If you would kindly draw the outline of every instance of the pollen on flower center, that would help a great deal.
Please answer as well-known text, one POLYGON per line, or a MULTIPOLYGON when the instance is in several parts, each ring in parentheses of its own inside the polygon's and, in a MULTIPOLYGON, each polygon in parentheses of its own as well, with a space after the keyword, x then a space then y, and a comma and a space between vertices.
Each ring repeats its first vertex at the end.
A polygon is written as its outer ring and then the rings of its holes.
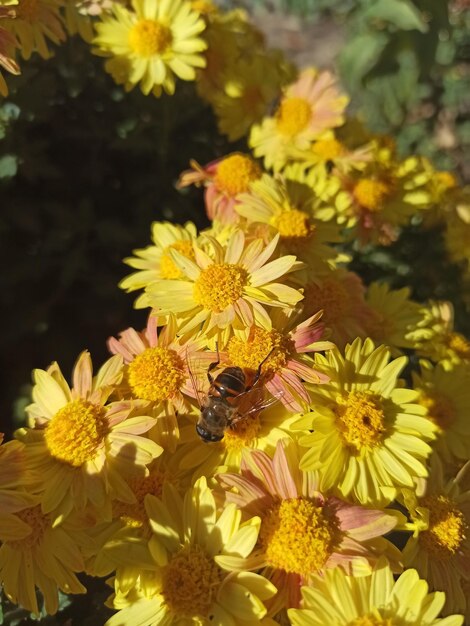
POLYGON ((214 182, 218 189, 226 193, 227 195, 232 197, 248 191, 250 183, 260 178, 262 173, 258 164, 248 156, 240 154, 234 154, 224 159, 218 164, 214 182))
POLYGON ((422 392, 419 400, 420 404, 426 407, 428 411, 429 418, 433 420, 442 430, 447 430, 455 421, 457 415, 454 404, 450 398, 436 392, 426 391, 427 392, 422 392))
POLYGON ((160 262, 160 273, 162 278, 171 280, 183 278, 184 274, 183 273, 173 260, 171 254, 171 249, 175 250, 191 260, 194 260, 195 256, 192 242, 188 240, 179 240, 168 246, 163 250, 160 262))
POLYGON ((308 101, 302 98, 296 97, 291 97, 283 100, 280 104, 278 109, 275 114, 276 125, 280 133, 290 136, 299 133, 307 127, 312 115, 312 108, 308 101))
POLYGON ((359 453, 365 448, 371 448, 382 441, 386 429, 382 398, 374 393, 357 391, 342 398, 338 398, 334 410, 336 417, 336 425, 341 438, 344 444, 359 453))
POLYGON ((57 459, 74 467, 79 467, 95 458, 99 449, 103 446, 105 438, 109 431, 109 427, 104 407, 81 399, 68 403, 57 412, 49 422, 45 431, 45 441, 52 456, 57 459))
POLYGON ((113 500, 113 518, 119 518, 129 527, 141 528, 142 526, 147 525, 148 517, 145 508, 144 500, 146 495, 149 494, 159 497, 162 495, 163 485, 166 479, 166 474, 160 471, 154 472, 150 475, 145 477, 137 477, 128 481, 128 485, 135 496, 137 501, 136 503, 128 503, 117 500, 113 500))
POLYGON ((210 609, 217 595, 218 590, 225 574, 209 556, 197 545, 185 547, 173 557, 163 571, 162 593, 170 611, 181 617, 192 618, 196 616, 203 618, 207 617, 210 609))
POLYGON ((195 282, 193 295, 196 303, 202 305, 203 307, 216 313, 220 313, 230 305, 235 303, 242 295, 244 286, 248 283, 248 274, 244 268, 235 264, 213 264, 204 269, 195 282))
POLYGON ((239 452, 245 447, 251 447, 258 435, 261 427, 259 413, 255 412, 245 417, 235 424, 233 427, 226 430, 224 435, 223 444, 228 451, 239 452))
POLYGON ((449 348, 455 352, 457 356, 461 358, 470 360, 470 343, 464 336, 459 333, 453 332, 448 335, 447 340, 447 344, 449 348))
POLYGON ((155 402, 173 398, 187 379, 182 358, 174 350, 163 347, 151 347, 135 357, 128 367, 128 380, 135 396, 141 399, 155 402))
POLYGON ((171 29, 155 20, 147 19, 141 19, 131 29, 128 36, 128 42, 130 47, 134 53, 141 57, 149 57, 164 53, 170 45, 172 41, 172 34, 171 29))
POLYGON ((322 309, 324 313, 322 319, 327 326, 339 321, 349 313, 350 303, 350 297, 348 292, 340 282, 326 279, 321 284, 311 283, 306 286, 304 295, 305 297, 304 301, 306 310, 318 310, 322 309))
POLYGON ((31 527, 31 533, 24 538, 20 540, 8 542, 11 548, 20 550, 34 547, 41 543, 45 530, 50 527, 51 521, 49 516, 42 513, 41 505, 28 508, 16 513, 17 517, 31 527))
POLYGON ((271 508, 263 518, 260 534, 260 539, 265 551, 267 560, 270 566, 284 570, 289 573, 295 573, 306 576, 316 572, 322 568, 342 539, 342 534, 339 521, 334 511, 311 500, 304 498, 294 498, 285 500, 271 508))
POLYGON ((364 178, 359 181, 355 186, 353 192, 353 196, 360 206, 373 212, 376 211, 380 211, 384 202, 393 192, 393 186, 388 181, 364 178))
POLYGON ((348 622, 346 626, 393 626, 394 622, 394 618, 385 618, 381 616, 377 610, 376 612, 355 618, 353 621, 348 622))
POLYGON ((313 145, 311 149, 313 153, 325 161, 333 161, 344 153, 344 148, 343 144, 334 138, 330 138, 316 141, 313 145))
POLYGON ((419 534, 419 540, 422 546, 436 558, 441 559, 448 559, 455 555, 459 550, 468 533, 469 527, 462 511, 455 505, 451 499, 443 495, 434 495, 420 499, 420 505, 429 509, 429 528, 419 534))
POLYGON ((235 336, 230 339, 227 350, 230 362, 235 366, 257 370, 262 361, 269 355, 262 367, 262 373, 266 374, 278 372, 287 365, 288 358, 293 348, 293 343, 289 336, 284 335, 275 329, 268 331, 258 327, 254 327, 250 334, 248 341, 235 336))
POLYGON ((271 223, 279 232, 282 238, 306 238, 311 236, 314 231, 314 227, 310 222, 308 214, 303 211, 294 208, 283 211, 272 218, 271 223))

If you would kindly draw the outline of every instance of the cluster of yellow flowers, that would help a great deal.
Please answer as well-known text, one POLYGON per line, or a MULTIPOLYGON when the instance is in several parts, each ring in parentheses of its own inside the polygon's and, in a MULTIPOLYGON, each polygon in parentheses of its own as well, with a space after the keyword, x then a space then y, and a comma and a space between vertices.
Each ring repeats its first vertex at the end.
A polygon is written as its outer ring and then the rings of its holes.
MULTIPOLYGON (((6 598, 37 614, 39 589, 47 614, 58 611, 58 590, 71 594, 86 593, 78 574, 107 577, 113 592, 106 603, 117 611, 106 624, 250 626, 256 624, 365 626, 384 624, 457 626, 470 619, 470 482, 467 471, 470 446, 470 341, 455 331, 449 302, 415 303, 408 289, 393 290, 381 281, 365 286, 337 245, 351 239, 358 245, 389 245, 412 220, 446 219, 449 234, 458 218, 470 228, 464 192, 450 173, 438 172, 422 157, 399 158, 391 138, 374 136, 344 114, 348 100, 331 73, 309 68, 297 73, 277 54, 269 52, 242 12, 222 13, 209 2, 182 0, 133 0, 132 6, 120 3, 18 0, 2 43, 19 45, 25 58, 34 50, 47 55, 46 39, 61 41, 65 24, 100 13, 93 42, 115 80, 129 90, 139 82, 143 93, 173 93, 176 79, 196 80, 200 95, 214 107, 221 131, 233 139, 248 133, 253 155, 235 152, 204 166, 193 162, 178 184, 202 186, 211 227, 199 233, 194 224, 153 223, 152 244, 124 261, 135 270, 120 283, 124 291, 140 291, 135 307, 150 309, 146 329, 129 328, 107 341, 111 357, 95 372, 88 351, 79 355, 69 384, 57 363, 35 372, 27 425, 0 446, 0 581, 6 598), (420 364, 401 379, 410 359, 420 364)), ((463 237, 454 259, 470 259, 463 237)))

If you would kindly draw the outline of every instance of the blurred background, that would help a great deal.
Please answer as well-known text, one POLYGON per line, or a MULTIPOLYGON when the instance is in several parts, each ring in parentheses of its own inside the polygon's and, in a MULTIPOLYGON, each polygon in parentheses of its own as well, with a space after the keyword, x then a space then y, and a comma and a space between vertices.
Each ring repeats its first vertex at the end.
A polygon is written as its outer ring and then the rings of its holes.
MULTIPOLYGON (((107 357, 106 338, 129 326, 144 327, 146 312, 132 310, 133 295, 122 292, 116 285, 130 271, 121 259, 150 243, 150 225, 153 220, 193 221, 201 228, 207 225, 199 189, 175 190, 175 182, 192 157, 203 164, 231 151, 247 149, 243 140, 230 144, 217 133, 213 112, 197 96, 192 84, 178 84, 175 97, 144 97, 137 88, 126 95, 103 70, 103 60, 91 54, 89 45, 76 36, 54 50, 54 59, 47 61, 34 54, 23 66, 20 77, 8 76, 10 95, 0 102, 0 302, 2 322, 0 334, 0 431, 10 433, 22 423, 24 406, 29 402, 31 370, 58 361, 67 377, 80 351, 89 349, 97 366, 107 357)), ((447 3, 442 0, 257 0, 221 3, 226 8, 244 7, 265 35, 269 46, 280 48, 299 65, 335 68, 352 99, 351 106, 374 131, 393 134, 402 155, 417 153, 428 156, 437 168, 453 170, 462 184, 469 181, 470 107, 470 2, 463 0, 447 3)), ((408 269, 413 267, 416 278, 413 295, 416 299, 443 298, 454 301, 458 329, 469 332, 468 292, 459 267, 448 262, 438 229, 421 233, 419 256, 412 228, 380 258, 355 258, 355 266, 366 281, 385 274, 394 286, 409 284, 408 269)))

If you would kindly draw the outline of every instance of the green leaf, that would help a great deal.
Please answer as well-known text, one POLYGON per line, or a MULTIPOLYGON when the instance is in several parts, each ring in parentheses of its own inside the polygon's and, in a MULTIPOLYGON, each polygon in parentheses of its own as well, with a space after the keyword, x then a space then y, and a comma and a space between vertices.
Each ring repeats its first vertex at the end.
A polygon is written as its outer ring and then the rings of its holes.
POLYGON ((428 31, 428 26, 424 20, 422 14, 413 4, 407 0, 377 0, 364 14, 365 20, 379 20, 394 25, 397 29, 404 30, 417 30, 423 33, 428 31))
POLYGON ((339 66, 344 80, 355 88, 369 70, 375 66, 378 58, 387 44, 388 40, 388 36, 384 33, 373 32, 359 35, 344 46, 339 58, 339 66))
POLYGON ((11 178, 15 176, 17 172, 18 160, 16 156, 7 154, 0 158, 0 178, 11 178))

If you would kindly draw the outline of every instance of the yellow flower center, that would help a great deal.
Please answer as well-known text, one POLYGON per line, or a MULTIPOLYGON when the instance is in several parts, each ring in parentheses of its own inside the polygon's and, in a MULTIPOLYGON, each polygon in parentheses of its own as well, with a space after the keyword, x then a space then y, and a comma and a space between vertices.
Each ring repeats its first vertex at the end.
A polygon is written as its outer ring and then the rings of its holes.
POLYGON ((19 5, 14 7, 16 13, 17 19, 22 19, 29 22, 34 22, 38 21, 39 13, 38 0, 20 0, 19 5))
POLYGON ((293 208, 291 209, 282 211, 271 219, 271 223, 279 232, 282 238, 308 238, 313 234, 315 227, 310 224, 310 220, 308 214, 303 211, 293 208))
POLYGON ((373 613, 362 616, 356 618, 348 623, 347 626, 391 626, 395 623, 393 618, 385 618, 381 616, 378 611, 373 613))
POLYGON ((382 441, 385 431, 385 417, 382 397, 371 392, 359 391, 349 393, 346 397, 338 398, 334 410, 338 431, 344 444, 359 454, 362 450, 372 448, 382 441))
POLYGON ((429 509, 429 529, 420 533, 419 538, 420 544, 434 557, 441 560, 451 558, 458 552, 468 533, 469 527, 468 523, 463 513, 455 504, 451 499, 443 495, 434 495, 420 499, 420 505, 429 509))
POLYGON ((234 304, 242 295, 244 286, 248 284, 248 275, 245 269, 239 265, 223 263, 211 265, 201 272, 194 285, 194 289, 193 293, 196 303, 216 313, 220 313, 230 305, 234 304))
POLYGON ((224 436, 223 443, 227 451, 234 452, 239 452, 245 447, 255 447, 252 445, 256 442, 261 426, 259 412, 256 412, 248 415, 235 424, 233 427, 226 430, 224 436))
POLYGON ((55 414, 48 424, 45 430, 45 441, 51 455, 55 458, 74 467, 79 467, 95 458, 99 449, 104 445, 105 438, 109 432, 109 426, 106 417, 106 411, 103 406, 93 404, 87 401, 79 399, 68 403, 55 414))
POLYGON ((161 278, 171 280, 183 278, 184 274, 175 263, 171 255, 171 249, 175 250, 191 260, 195 259, 194 251, 192 241, 186 240, 179 240, 168 246, 163 250, 160 262, 160 270, 161 278))
POLYGON ((235 336, 230 339, 227 350, 230 361, 234 366, 257 370, 261 362, 270 354, 269 358, 265 362, 262 367, 263 374, 274 373, 279 371, 286 366, 290 355, 294 348, 293 343, 290 337, 283 334, 276 330, 269 331, 254 326, 247 341, 235 336))
POLYGON ((435 184, 439 187, 441 191, 443 191, 457 187, 457 180, 454 175, 450 172, 444 171, 434 172, 435 180, 435 184))
POLYGON ((340 523, 334 512, 314 501, 304 498, 286 499, 271 508, 263 518, 260 534, 260 539, 265 551, 267 560, 270 566, 292 573, 307 576, 320 570, 342 540, 342 534, 340 528, 340 523))
POLYGON ((380 180, 364 178, 355 185, 353 192, 353 196, 360 206, 365 208, 373 212, 381 211, 384 201, 391 196, 393 192, 393 187, 391 183, 383 180, 380 180))
POLYGON ((131 49, 134 53, 141 57, 147 58, 156 55, 160 55, 166 51, 172 42, 173 36, 170 28, 163 24, 155 20, 149 19, 140 19, 131 29, 128 36, 128 42, 131 49))
POLYGON ((309 102, 303 98, 295 97, 291 97, 283 100, 280 104, 278 109, 275 114, 276 125, 279 132, 284 135, 291 136, 296 135, 306 128, 312 116, 312 108, 309 102))
POLYGON ((40 544, 47 529, 51 527, 51 521, 49 516, 42 513, 41 506, 39 505, 25 509, 17 513, 16 512, 17 517, 31 527, 31 533, 23 539, 15 541, 9 541, 8 544, 13 550, 30 549, 35 547, 40 544))
POLYGON ((113 501, 113 518, 118 518, 129 527, 140 528, 145 525, 148 526, 149 532, 148 517, 145 509, 144 500, 146 495, 151 494, 159 497, 162 495, 163 485, 166 479, 165 472, 155 471, 147 477, 137 477, 128 481, 128 485, 138 501, 132 504, 123 502, 117 500, 113 501))
POLYGON ((447 344, 450 349, 453 350, 458 357, 465 360, 470 360, 470 343, 464 336, 459 333, 454 332, 449 334, 447 340, 447 344))
POLYGON ((334 324, 341 321, 349 314, 351 297, 348 292, 341 283, 333 279, 326 279, 321 284, 311 283, 306 286, 304 296, 305 310, 317 311, 323 309, 322 321, 327 325, 334 324))
POLYGON ((456 417, 456 412, 454 404, 450 398, 436 392, 428 391, 422 391, 419 401, 421 405, 426 406, 430 418, 443 430, 449 429, 455 421, 456 417))
POLYGON ((134 394, 138 398, 154 402, 173 398, 184 383, 186 379, 183 360, 174 350, 163 347, 152 347, 146 349, 140 354, 135 357, 128 367, 128 380, 134 394))
POLYGON ((218 164, 214 182, 218 189, 231 197, 248 191, 250 183, 260 178, 262 173, 258 164, 248 156, 241 154, 234 154, 225 158, 218 164))
POLYGON ((344 148, 343 144, 334 138, 320 140, 314 143, 311 149, 313 153, 324 161, 333 161, 344 153, 344 148))
POLYGON ((163 572, 162 594, 171 612, 182 618, 207 617, 214 601, 221 583, 225 577, 224 573, 212 559, 208 557, 198 545, 185 547, 179 552, 173 556, 163 572))

